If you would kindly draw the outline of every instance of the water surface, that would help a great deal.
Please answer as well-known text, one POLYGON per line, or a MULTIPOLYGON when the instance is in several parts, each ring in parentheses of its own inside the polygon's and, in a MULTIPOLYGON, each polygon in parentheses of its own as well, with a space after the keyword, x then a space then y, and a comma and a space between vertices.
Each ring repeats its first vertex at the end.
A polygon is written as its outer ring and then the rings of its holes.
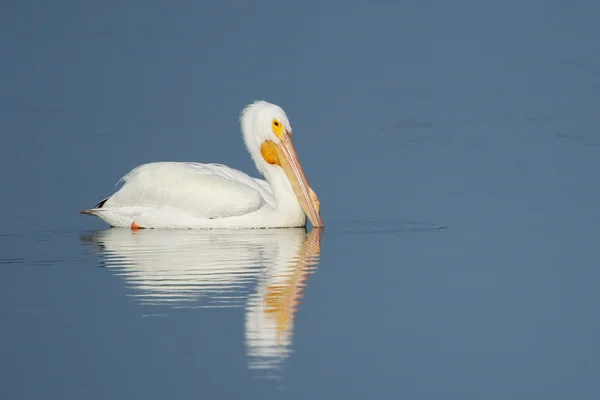
POLYGON ((530 0, 523 2, 291 2, 71 2, 9 1, 0 11, 0 133, 1 219, 0 240, 0 399, 347 398, 597 399, 600 394, 599 298, 600 154, 598 5, 588 0, 576 4, 530 0), (296 148, 321 204, 326 230, 194 231, 131 231, 107 228, 101 221, 76 214, 112 193, 119 178, 140 163, 163 160, 218 162, 257 175, 239 134, 238 113, 255 98, 280 103, 292 121, 296 148))

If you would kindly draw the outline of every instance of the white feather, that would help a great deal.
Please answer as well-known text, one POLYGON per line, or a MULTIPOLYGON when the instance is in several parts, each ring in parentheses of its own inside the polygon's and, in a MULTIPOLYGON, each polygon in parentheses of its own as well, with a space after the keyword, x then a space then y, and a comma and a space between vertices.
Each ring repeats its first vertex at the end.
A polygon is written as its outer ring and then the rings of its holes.
POLYGON ((219 218, 243 215, 258 210, 266 203, 273 207, 274 202, 270 193, 254 179, 240 171, 218 164, 183 163, 173 162, 157 162, 142 165, 137 167, 122 178, 125 183, 121 189, 106 201, 104 207, 108 208, 130 206, 142 206, 156 208, 167 206, 178 208, 193 217, 200 218, 219 218))

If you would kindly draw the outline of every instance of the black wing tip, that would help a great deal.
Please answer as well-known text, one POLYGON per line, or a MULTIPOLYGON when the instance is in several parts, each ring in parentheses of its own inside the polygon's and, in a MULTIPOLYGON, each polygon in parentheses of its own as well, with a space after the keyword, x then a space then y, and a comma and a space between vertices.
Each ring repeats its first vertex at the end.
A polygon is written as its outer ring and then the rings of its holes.
POLYGON ((79 214, 89 215, 93 215, 95 210, 102 208, 106 202, 109 198, 110 197, 107 197, 95 205, 95 207, 91 209, 88 209, 80 211, 79 214))
POLYGON ((108 197, 104 199, 97 204, 96 205, 94 208, 102 208, 106 202, 109 198, 110 197, 108 197))

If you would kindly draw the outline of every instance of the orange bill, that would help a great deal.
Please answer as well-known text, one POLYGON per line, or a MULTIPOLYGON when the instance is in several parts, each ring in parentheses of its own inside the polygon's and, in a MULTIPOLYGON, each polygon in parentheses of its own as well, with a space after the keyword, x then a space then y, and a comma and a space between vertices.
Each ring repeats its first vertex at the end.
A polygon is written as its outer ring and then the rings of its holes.
POLYGON ((296 152, 290 134, 287 130, 280 144, 276 146, 278 159, 281 166, 285 172, 289 180, 301 206, 310 221, 314 227, 323 227, 323 221, 320 215, 320 205, 316 195, 309 185, 307 179, 296 152))

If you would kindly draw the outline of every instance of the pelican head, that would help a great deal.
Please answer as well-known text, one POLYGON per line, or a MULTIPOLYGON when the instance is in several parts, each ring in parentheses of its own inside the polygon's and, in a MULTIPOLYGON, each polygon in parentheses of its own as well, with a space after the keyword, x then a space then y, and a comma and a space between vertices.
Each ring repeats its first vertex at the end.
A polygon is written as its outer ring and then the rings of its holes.
POLYGON ((323 222, 320 214, 319 203, 316 195, 310 187, 292 142, 292 129, 287 115, 280 106, 263 101, 256 101, 243 109, 240 119, 243 136, 247 147, 259 171, 269 182, 272 177, 271 171, 282 169, 301 207, 314 227, 323 227, 323 222))

